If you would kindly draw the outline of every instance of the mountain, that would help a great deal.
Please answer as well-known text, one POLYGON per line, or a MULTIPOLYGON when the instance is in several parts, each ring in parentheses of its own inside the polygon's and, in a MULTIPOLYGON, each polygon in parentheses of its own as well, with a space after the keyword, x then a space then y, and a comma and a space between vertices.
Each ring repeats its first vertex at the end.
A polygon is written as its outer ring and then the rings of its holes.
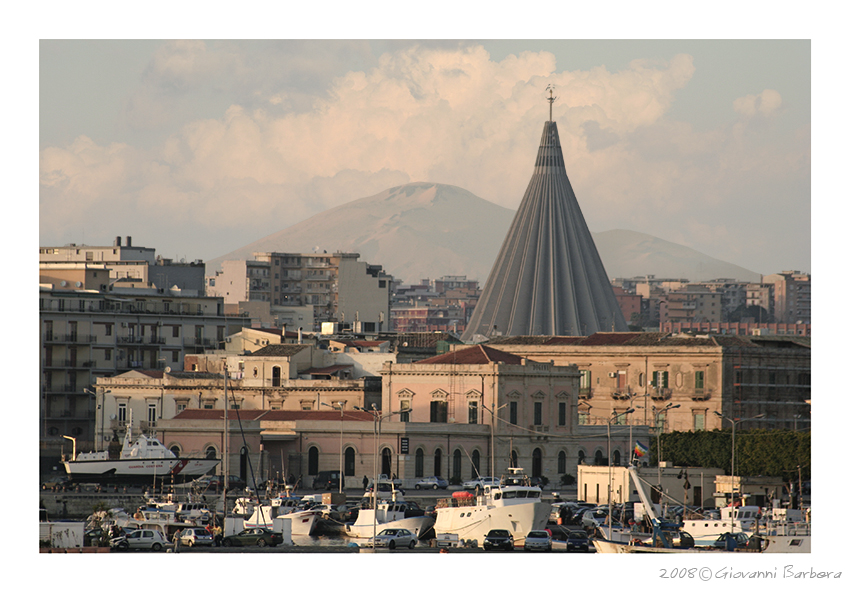
MULTIPOLYGON (((207 274, 214 274, 224 260, 251 260, 254 252, 357 252, 361 261, 382 265, 387 272, 406 283, 417 283, 424 278, 435 279, 445 275, 465 275, 484 284, 516 212, 480 198, 460 187, 433 183, 410 183, 338 206, 207 262, 207 274)), ((687 278, 693 281, 724 277, 750 281, 760 279, 758 274, 708 256, 689 248, 637 232, 622 230, 612 230, 592 234, 609 278, 652 274, 659 277, 687 278)))

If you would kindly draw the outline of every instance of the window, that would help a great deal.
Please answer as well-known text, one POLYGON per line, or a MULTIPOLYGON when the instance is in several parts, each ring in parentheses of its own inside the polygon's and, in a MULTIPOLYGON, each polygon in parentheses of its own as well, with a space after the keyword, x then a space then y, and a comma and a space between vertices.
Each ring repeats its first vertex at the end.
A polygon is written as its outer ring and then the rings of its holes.
POLYGON ((705 413, 695 413, 693 416, 694 419, 693 424, 694 431, 705 430, 705 413))
POLYGON ((110 349, 105 349, 104 352, 104 360, 107 361, 111 361, 112 359, 112 350, 110 349))
POLYGON ((188 407, 188 403, 184 401, 181 401, 176 403, 176 413, 179 413, 178 414, 184 410, 188 407))
POLYGON ((584 394, 589 393, 591 389, 592 381, 592 375, 590 370, 580 370, 581 377, 580 378, 580 392, 584 394))
POLYGON ((401 413, 400 416, 400 422, 410 422, 410 400, 400 400, 400 405, 399 409, 401 413))
POLYGON ((515 401, 511 401, 509 407, 509 420, 510 424, 514 425, 518 425, 518 403, 515 401))
POLYGON ((462 456, 460 449, 456 449, 453 454, 452 463, 452 479, 456 481, 461 480, 461 476, 462 456))
POLYGON ((578 415, 578 424, 581 425, 586 425, 590 424, 589 421, 589 413, 585 411, 586 412, 579 412, 578 415))
POLYGON ((122 402, 118 404, 118 408, 117 417, 119 422, 126 422, 127 418, 127 402, 122 402))
POLYGON ((430 407, 430 422, 439 423, 446 423, 448 420, 448 405, 447 401, 437 400, 432 400, 430 407))
POLYGON ((416 450, 415 455, 414 477, 418 478, 422 478, 424 475, 424 451, 420 448, 416 450))
POLYGON ((653 387, 660 388, 668 388, 668 372, 660 370, 653 372, 653 378, 651 384, 653 387))
POLYGON ((695 391, 704 391, 704 371, 700 370, 695 372, 695 391))
POLYGON ((150 422, 155 423, 157 419, 157 405, 154 401, 154 403, 148 403, 147 412, 147 420, 150 422))
POLYGON ((441 476, 441 469, 442 451, 438 448, 434 453, 434 476, 441 476))
POLYGON ((542 419, 542 410, 543 406, 542 402, 534 402, 533 406, 534 416, 534 425, 542 425, 543 420, 542 419))
POLYGON ((481 458, 479 450, 474 450, 472 454, 472 475, 471 473, 472 478, 477 478, 480 473, 481 469, 480 460, 481 458))
POLYGON ((560 451, 558 455, 557 466, 557 472, 560 474, 566 473, 566 467, 567 459, 566 452, 560 451))
POLYGON ((179 338, 180 334, 179 333, 179 326, 176 326, 176 325, 172 327, 172 337, 175 338, 179 338))
POLYGON ((106 324, 105 327, 105 335, 108 336, 112 336, 112 332, 113 326, 112 324, 106 324))
POLYGON ((567 402, 558 402, 558 426, 567 426, 567 402))
POLYGON ((469 401, 468 410, 468 424, 478 424, 478 401, 469 401))

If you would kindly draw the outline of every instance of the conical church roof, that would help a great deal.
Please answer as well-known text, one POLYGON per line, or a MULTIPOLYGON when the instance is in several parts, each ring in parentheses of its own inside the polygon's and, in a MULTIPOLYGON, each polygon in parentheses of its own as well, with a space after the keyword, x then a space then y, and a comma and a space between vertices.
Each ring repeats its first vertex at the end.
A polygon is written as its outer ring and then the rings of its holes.
POLYGON ((550 120, 545 123, 533 175, 486 283, 468 326, 462 337, 464 341, 471 341, 477 335, 488 337, 499 335, 587 335, 602 331, 628 331, 628 327, 617 302, 608 278, 567 176, 556 123, 550 120))

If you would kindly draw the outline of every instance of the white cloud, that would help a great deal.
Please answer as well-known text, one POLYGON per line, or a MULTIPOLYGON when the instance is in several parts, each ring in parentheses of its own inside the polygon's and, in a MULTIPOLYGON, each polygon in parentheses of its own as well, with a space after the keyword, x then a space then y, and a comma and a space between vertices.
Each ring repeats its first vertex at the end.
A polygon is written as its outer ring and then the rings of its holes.
POLYGON ((749 95, 733 100, 733 107, 735 111, 745 116, 750 117, 758 115, 768 117, 774 116, 778 113, 782 103, 782 97, 776 90, 766 89, 758 95, 749 95))

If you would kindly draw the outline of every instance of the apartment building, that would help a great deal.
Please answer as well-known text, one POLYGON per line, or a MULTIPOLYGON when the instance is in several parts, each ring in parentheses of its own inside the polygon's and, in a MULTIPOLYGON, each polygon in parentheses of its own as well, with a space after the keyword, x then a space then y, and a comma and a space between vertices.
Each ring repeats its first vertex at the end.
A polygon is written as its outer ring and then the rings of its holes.
POLYGON ((277 326, 301 327, 316 332, 324 322, 348 323, 358 332, 376 333, 387 328, 390 316, 390 297, 392 277, 386 274, 380 265, 373 265, 360 261, 358 253, 254 253, 254 261, 224 261, 221 270, 206 279, 208 295, 223 297, 227 306, 238 306, 240 311, 251 313, 252 308, 244 306, 245 302, 268 302, 270 316, 277 318, 277 326), (311 313, 309 321, 303 317, 311 313))
POLYGON ((224 317, 222 300, 154 289, 114 290, 105 293, 88 290, 55 289, 51 284, 41 284, 39 294, 40 354, 40 436, 43 448, 55 451, 61 447, 64 435, 76 437, 81 445, 94 444, 95 399, 93 386, 99 379, 130 370, 159 369, 168 366, 182 366, 184 355, 222 347, 227 336, 241 327, 242 319, 224 317))
POLYGON ((784 271, 780 273, 765 276, 762 283, 774 285, 774 301, 775 305, 774 316, 777 322, 792 323, 811 323, 811 275, 797 271, 784 271))

